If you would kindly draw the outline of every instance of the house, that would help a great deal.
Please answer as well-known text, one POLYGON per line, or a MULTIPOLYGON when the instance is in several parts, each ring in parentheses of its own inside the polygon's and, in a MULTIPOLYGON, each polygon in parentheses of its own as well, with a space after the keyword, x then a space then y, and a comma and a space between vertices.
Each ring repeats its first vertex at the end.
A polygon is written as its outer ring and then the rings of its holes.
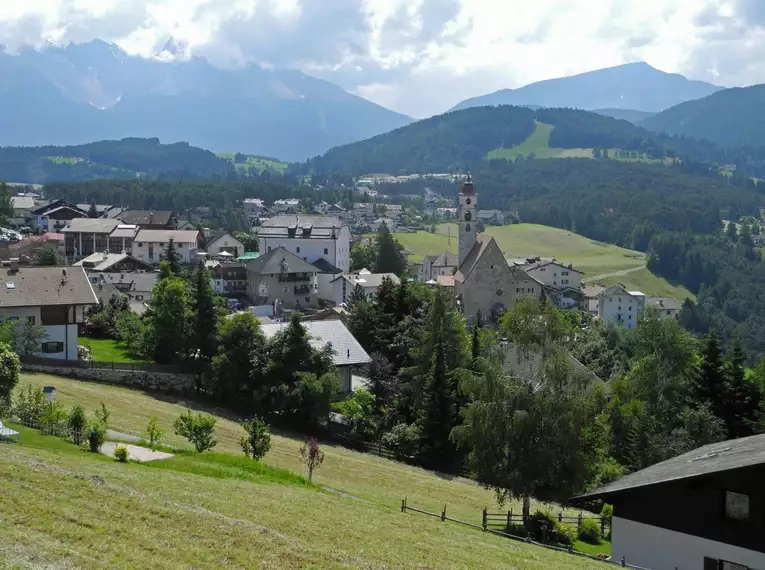
POLYGON ((311 215, 277 215, 264 222, 257 230, 260 253, 264 254, 273 249, 282 247, 310 264, 323 258, 342 271, 348 271, 350 250, 350 229, 336 217, 311 215))
MULTIPOLYGON (((319 320, 317 321, 302 321, 301 323, 310 337, 310 344, 317 349, 321 349, 329 343, 334 350, 333 361, 341 381, 340 393, 350 393, 352 389, 352 372, 355 367, 362 366, 370 362, 370 357, 347 328, 341 320, 319 320)), ((289 325, 288 323, 261 324, 261 329, 267 339, 273 338, 277 333, 289 325)))
POLYGON ((13 217, 12 221, 14 225, 19 226, 30 224, 33 218, 32 211, 36 205, 34 200, 32 197, 24 196, 13 196, 11 199, 11 203, 13 210, 13 217))
POLYGON ((605 323, 615 322, 622 325, 629 330, 636 328, 639 316, 645 308, 646 300, 646 296, 642 292, 636 291, 627 291, 622 285, 615 285, 605 289, 598 297, 598 318, 605 323))
POLYGON ((134 240, 140 228, 138 226, 119 223, 115 229, 110 233, 108 238, 109 250, 110 253, 126 253, 131 254, 134 240))
POLYGON ((605 289, 605 287, 601 285, 588 285, 583 287, 582 286, 581 297, 582 299, 580 308, 585 311, 593 315, 597 316, 599 311, 599 296, 605 289))
POLYGON ((133 251, 133 255, 139 259, 150 263, 159 264, 165 251, 172 240, 179 255, 182 263, 188 264, 193 261, 192 255, 199 247, 201 243, 201 233, 196 230, 167 230, 145 229, 141 228, 135 236, 133 251))
POLYGON ((321 258, 311 264, 318 269, 317 279, 318 285, 318 296, 320 300, 329 301, 333 300, 333 293, 334 289, 333 280, 344 272, 325 259, 321 258))
POLYGON ((416 278, 421 282, 426 282, 430 280, 437 280, 438 276, 452 276, 456 272, 458 263, 458 256, 448 251, 445 251, 438 255, 433 255, 425 256, 422 263, 418 264, 416 278))
POLYGON ((41 341, 38 355, 57 359, 78 360, 78 326, 85 322, 85 314, 89 306, 95 305, 98 301, 85 272, 82 268, 42 267, 19 266, 11 262, 3 262, 0 272, 0 310, 6 319, 43 325, 45 334, 41 341))
POLYGON ((681 307, 679 302, 676 299, 667 297, 648 297, 646 300, 646 305, 654 308, 659 316, 667 318, 671 318, 678 319, 681 307))
POLYGON ((375 217, 375 203, 355 203, 353 211, 355 215, 369 219, 375 217))
POLYGON ((577 503, 602 501, 613 505, 612 532, 612 559, 645 568, 660 569, 749 570, 765 568, 765 490, 761 482, 765 479, 765 435, 757 435, 707 445, 628 475, 574 498, 577 503))
POLYGON ((218 263, 210 269, 212 286, 215 293, 223 295, 228 294, 245 293, 247 281, 246 263, 218 263))
POLYGON ((246 292, 255 305, 273 304, 279 300, 286 309, 302 309, 312 307, 318 304, 318 268, 282 247, 277 247, 261 255, 256 259, 246 263, 246 292))
POLYGON ((147 263, 124 253, 116 254, 105 252, 95 253, 73 264, 76 267, 83 267, 88 272, 116 272, 153 271, 153 267, 147 263))
POLYGON ((540 260, 521 267, 526 273, 544 285, 547 296, 556 306, 563 309, 572 307, 580 303, 582 278, 583 273, 575 269, 570 265, 565 265, 554 260, 544 261, 540 260))
POLYGON ((122 212, 118 216, 122 223, 128 225, 137 225, 143 230, 169 230, 177 228, 177 217, 174 211, 136 210, 127 210, 122 212))
MULTIPOLYGON (((98 217, 108 217, 112 218, 119 214, 122 210, 120 207, 111 205, 96 204, 95 206, 98 217)), ((91 204, 89 203, 80 203, 76 204, 77 208, 86 212, 90 212, 91 204)))
POLYGON ((385 278, 390 279, 396 286, 400 282, 399 278, 393 273, 384 273, 374 274, 364 270, 355 274, 346 274, 338 276, 332 281, 333 289, 332 299, 336 305, 346 303, 354 291, 357 285, 361 286, 367 298, 372 299, 376 297, 379 288, 385 278))
POLYGON ((152 299, 153 290, 158 280, 159 273, 90 273, 88 277, 99 298, 106 301, 111 297, 112 289, 127 295, 129 299, 129 304, 132 311, 138 314, 143 314, 146 310, 148 302, 152 299))
POLYGON ((119 219, 89 218, 73 218, 61 231, 65 236, 65 242, 66 256, 71 260, 78 260, 97 252, 107 251, 109 247, 109 236, 120 224, 119 219))
POLYGON ((72 220, 78 218, 87 218, 87 213, 61 200, 55 200, 46 204, 40 204, 30 212, 35 218, 36 225, 40 227, 45 232, 49 232, 60 233, 63 228, 72 220))
POLYGON ((222 251, 231 254, 233 259, 237 258, 246 251, 243 243, 235 238, 231 234, 224 232, 210 232, 206 237, 206 250, 209 256, 214 256, 219 255, 222 251))
POLYGON ((503 211, 494 209, 492 210, 480 210, 477 215, 478 219, 479 219, 488 225, 504 225, 505 221, 505 215, 503 211))
POLYGON ((369 223, 370 229, 372 232, 376 232, 379 230, 380 226, 384 224, 392 234, 396 231, 398 226, 395 220, 386 216, 377 218, 369 223))

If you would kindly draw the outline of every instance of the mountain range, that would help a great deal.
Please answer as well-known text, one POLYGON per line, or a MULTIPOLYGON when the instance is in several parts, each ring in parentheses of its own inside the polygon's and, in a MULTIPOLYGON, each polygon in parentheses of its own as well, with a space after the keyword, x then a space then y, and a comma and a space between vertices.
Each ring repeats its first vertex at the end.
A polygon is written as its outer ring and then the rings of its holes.
POLYGON ((637 62, 571 76, 540 81, 515 89, 505 89, 489 94, 468 99, 455 106, 452 110, 458 110, 476 106, 505 105, 579 108, 585 110, 614 109, 656 113, 683 102, 708 96, 724 88, 704 82, 689 80, 681 75, 668 73, 658 70, 643 62, 637 62))
POLYGON ((80 144, 97 140, 131 137, 155 137, 167 142, 183 141, 219 152, 236 151, 298 160, 319 154, 332 147, 383 133, 409 123, 411 119, 347 92, 335 85, 294 70, 264 69, 254 65, 230 70, 216 68, 203 58, 183 56, 184 48, 171 41, 153 59, 130 56, 116 45, 96 40, 91 42, 60 47, 51 45, 39 50, 24 48, 16 55, 0 53, 0 145, 26 146, 80 144))

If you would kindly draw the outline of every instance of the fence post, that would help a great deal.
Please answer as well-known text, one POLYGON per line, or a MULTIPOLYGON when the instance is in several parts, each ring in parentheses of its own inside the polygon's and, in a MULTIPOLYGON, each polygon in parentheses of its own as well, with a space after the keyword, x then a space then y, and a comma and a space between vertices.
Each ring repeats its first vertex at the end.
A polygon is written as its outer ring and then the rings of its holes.
POLYGON ((406 499, 404 498, 401 503, 401 511, 404 512, 406 511, 406 499))
POLYGON ((561 522, 562 524, 563 519, 563 515, 562 511, 560 511, 558 517, 558 522, 561 522))
POLYGON ((441 515, 441 519, 443 523, 446 519, 446 505, 444 505, 443 510, 441 515))
POLYGON ((487 528, 487 508, 486 506, 483 510, 482 517, 482 525, 484 532, 487 528))
POLYGON ((626 567, 626 557, 623 555, 621 562, 621 566, 624 567, 626 567))
POLYGON ((508 531, 511 527, 512 521, 512 510, 508 510, 507 517, 507 527, 508 531))
POLYGON ((582 513, 580 512, 578 516, 578 527, 581 527, 582 521, 582 513))

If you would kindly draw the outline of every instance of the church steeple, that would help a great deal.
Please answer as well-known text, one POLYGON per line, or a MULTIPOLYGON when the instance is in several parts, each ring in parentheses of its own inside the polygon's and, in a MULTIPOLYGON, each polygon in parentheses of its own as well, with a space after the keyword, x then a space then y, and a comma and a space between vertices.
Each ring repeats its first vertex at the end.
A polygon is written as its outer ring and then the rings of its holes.
POLYGON ((459 265, 463 265, 462 264, 476 242, 477 236, 477 196, 471 175, 469 172, 466 180, 462 186, 459 195, 458 224, 459 228, 459 234, 458 238, 459 246, 459 265))

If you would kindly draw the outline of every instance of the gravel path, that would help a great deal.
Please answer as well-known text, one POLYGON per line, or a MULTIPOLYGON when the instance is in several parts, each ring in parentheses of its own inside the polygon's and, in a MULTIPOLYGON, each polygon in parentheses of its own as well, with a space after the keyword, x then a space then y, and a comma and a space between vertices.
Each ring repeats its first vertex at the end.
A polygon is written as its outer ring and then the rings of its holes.
POLYGON ((135 443, 140 441, 142 439, 140 437, 122 432, 115 431, 107 428, 106 433, 106 439, 112 440, 135 443))
POLYGON ((129 444, 126 445, 115 442, 105 442, 102 446, 100 452, 109 457, 114 457, 114 452, 117 447, 123 445, 127 448, 129 455, 129 459, 144 462, 169 459, 175 456, 173 454, 157 451, 142 447, 129 444))

